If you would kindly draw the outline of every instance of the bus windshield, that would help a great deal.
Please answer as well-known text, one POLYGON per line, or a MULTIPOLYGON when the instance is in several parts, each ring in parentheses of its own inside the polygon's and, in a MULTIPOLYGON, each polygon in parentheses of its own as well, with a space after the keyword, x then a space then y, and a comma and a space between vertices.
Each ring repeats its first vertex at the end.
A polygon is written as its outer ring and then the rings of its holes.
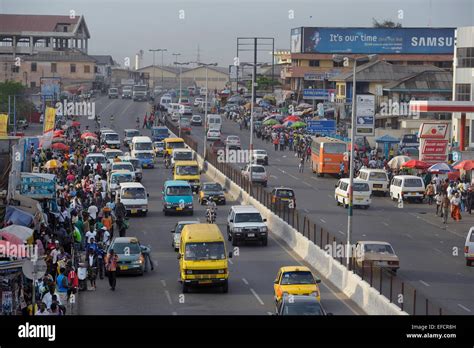
POLYGON ((126 199, 145 199, 146 197, 146 193, 144 188, 137 187, 135 188, 128 188, 124 189, 122 193, 121 198, 126 199))
POLYGON ((193 160, 193 153, 190 151, 180 151, 178 152, 174 152, 173 155, 174 160, 193 160))
POLYGON ((184 148, 185 148, 185 146, 184 142, 180 141, 178 142, 167 142, 167 148, 171 149, 184 148))
POLYGON ((152 143, 150 142, 139 142, 135 143, 135 150, 152 150, 152 143))
POLYGON ((197 165, 181 165, 176 167, 176 174, 181 175, 199 175, 199 169, 197 165))
POLYGON ((344 143, 324 143, 323 146, 324 153, 329 154, 342 154, 347 151, 346 148, 346 144, 344 143))
POLYGON ((185 260, 222 260, 226 259, 225 248, 223 242, 211 242, 209 243, 187 243, 185 250, 185 260))

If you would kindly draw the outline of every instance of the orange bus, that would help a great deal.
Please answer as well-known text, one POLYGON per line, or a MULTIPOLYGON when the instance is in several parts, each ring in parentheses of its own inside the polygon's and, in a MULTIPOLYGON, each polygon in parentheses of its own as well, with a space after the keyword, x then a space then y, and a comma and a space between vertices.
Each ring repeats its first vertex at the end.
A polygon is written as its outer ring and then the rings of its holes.
POLYGON ((312 164, 311 164, 313 173, 315 173, 319 176, 323 176, 325 174, 339 174, 341 161, 345 163, 345 174, 348 174, 348 161, 344 157, 348 155, 347 143, 338 139, 327 137, 312 137, 312 142, 311 146, 312 154, 311 153, 312 164))

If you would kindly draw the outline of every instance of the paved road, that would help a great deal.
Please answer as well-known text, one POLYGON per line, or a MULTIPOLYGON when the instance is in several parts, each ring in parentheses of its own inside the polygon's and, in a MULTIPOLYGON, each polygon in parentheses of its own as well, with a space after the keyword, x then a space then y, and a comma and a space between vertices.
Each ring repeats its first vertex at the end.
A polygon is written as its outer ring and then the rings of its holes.
MULTIPOLYGON (((391 242, 401 261, 401 267, 397 276, 404 278, 419 291, 456 314, 474 314, 474 268, 466 266, 463 254, 464 244, 467 232, 474 221, 472 216, 464 213, 462 222, 450 221, 446 229, 441 225, 441 219, 434 215, 435 207, 431 207, 426 204, 405 204, 403 209, 399 209, 396 202, 384 197, 374 197, 371 207, 367 210, 355 209, 352 240, 379 240, 391 242)), ((273 145, 254 137, 254 149, 262 148, 268 151, 270 164, 267 169, 269 175, 268 190, 276 186, 287 186, 295 189, 297 206, 305 211, 315 223, 331 232, 342 240, 346 240, 347 212, 343 207, 336 206, 334 198, 334 187, 336 179, 327 177, 321 178, 311 173, 309 162, 303 173, 298 173, 298 160, 291 151, 274 151, 273 145)), ((240 136, 243 149, 249 149, 250 134, 248 130, 240 130, 236 123, 223 118, 223 137, 233 134, 240 136)), ((192 136, 199 141, 201 153, 204 134, 204 127, 194 127, 192 136)))
MULTIPOLYGON (((118 277, 116 292, 110 292, 106 279, 97 281, 97 290, 84 292, 81 297, 80 314, 169 314, 184 315, 211 314, 254 314, 265 315, 274 312, 273 295, 273 280, 279 267, 286 265, 296 264, 300 262, 279 240, 271 237, 267 247, 249 245, 239 247, 239 256, 234 257, 229 267, 230 277, 228 294, 222 294, 217 291, 196 291, 183 296, 178 281, 179 276, 177 255, 171 247, 171 230, 176 222, 190 217, 164 216, 161 210, 161 190, 163 182, 170 177, 170 172, 164 169, 163 163, 159 159, 157 168, 144 170, 143 184, 150 193, 148 217, 133 217, 127 235, 138 237, 141 243, 152 246, 152 258, 155 264, 155 270, 142 276, 118 277)), ((115 130, 121 133, 122 128, 134 128, 137 115, 142 119, 148 107, 147 103, 118 100, 109 100, 103 97, 96 100, 96 109, 106 126, 111 113, 115 115, 115 130)), ((364 314, 359 308, 336 289, 333 288, 322 278, 322 302, 328 311, 339 315, 364 314)), ((218 225, 225 232, 225 217, 232 202, 228 196, 228 206, 218 206, 218 225)), ((195 202, 196 211, 193 217, 205 221, 203 208, 195 202)), ((145 129, 143 134, 150 134, 145 129)))

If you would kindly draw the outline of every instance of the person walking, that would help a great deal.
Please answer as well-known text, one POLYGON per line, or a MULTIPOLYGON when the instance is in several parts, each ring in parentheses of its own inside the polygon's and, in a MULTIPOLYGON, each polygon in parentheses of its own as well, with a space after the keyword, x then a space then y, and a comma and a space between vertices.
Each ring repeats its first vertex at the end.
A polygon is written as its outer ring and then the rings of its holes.
POLYGON ((339 175, 341 179, 344 177, 345 171, 345 165, 343 161, 341 161, 339 168, 339 175))
POLYGON ((298 169, 299 167, 299 173, 303 173, 305 160, 304 156, 303 155, 300 159, 298 169))
POLYGON ((425 192, 426 195, 428 199, 428 204, 431 205, 432 205, 433 201, 433 199, 435 192, 435 188, 433 182, 430 182, 427 186, 425 192))
POLYGON ((278 151, 278 147, 279 141, 278 136, 274 136, 273 140, 274 150, 277 151, 278 151))
POLYGON ((462 217, 461 216, 461 200, 459 192, 456 192, 451 200, 451 217, 456 221, 460 221, 462 217))
POLYGON ((443 194, 442 198, 441 211, 442 216, 443 220, 443 224, 446 225, 449 214, 450 206, 450 201, 447 195, 448 194, 443 194))
POLYGON ((108 273, 109 284, 112 291, 115 291, 116 283, 116 275, 118 259, 118 256, 115 254, 113 249, 110 249, 110 250, 106 257, 106 269, 108 273))
POLYGON ((466 202, 467 203, 466 210, 470 215, 471 213, 471 211, 474 205, 474 192, 472 189, 472 187, 469 187, 467 191, 467 195, 466 202))
POLYGON ((96 290, 96 283, 98 264, 98 259, 97 254, 94 248, 90 247, 88 250, 88 253, 86 257, 87 265, 87 275, 90 282, 91 288, 91 290, 96 290))
POLYGON ((61 268, 60 270, 60 274, 58 276, 56 280, 57 286, 57 291, 60 303, 64 305, 67 303, 67 295, 69 286, 68 285, 68 281, 66 276, 65 275, 65 268, 61 268))
POLYGON ((436 208, 436 216, 442 215, 441 204, 442 206, 442 197, 441 193, 437 193, 435 196, 436 208))
POLYGON ((151 247, 149 246, 140 245, 141 251, 144 257, 145 269, 145 270, 143 271, 148 272, 148 263, 150 266, 150 268, 153 272, 154 268, 153 261, 152 262, 151 255, 151 247))

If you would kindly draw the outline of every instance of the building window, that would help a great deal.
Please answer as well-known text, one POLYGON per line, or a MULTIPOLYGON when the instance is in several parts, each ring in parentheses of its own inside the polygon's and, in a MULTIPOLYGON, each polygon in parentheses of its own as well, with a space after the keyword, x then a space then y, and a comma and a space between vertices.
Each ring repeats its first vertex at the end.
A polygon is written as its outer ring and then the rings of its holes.
POLYGON ((90 66, 88 65, 84 65, 84 73, 89 74, 90 72, 90 66))
POLYGON ((470 101, 471 99, 471 85, 469 84, 456 84, 455 95, 455 100, 458 101, 470 101))
POLYGON ((444 69, 451 69, 453 64, 452 61, 442 61, 438 62, 435 62, 433 63, 436 67, 444 69))
POLYGON ((458 66, 456 67, 463 68, 473 68, 474 66, 474 47, 469 47, 471 48, 458 48, 457 50, 457 54, 458 66))
POLYGON ((344 62, 342 61, 339 62, 333 61, 333 67, 344 67, 344 62))
POLYGON ((319 60, 309 60, 309 66, 312 67, 318 67, 320 66, 319 62, 320 64, 319 60))
POLYGON ((68 27, 66 26, 63 27, 63 32, 68 32, 68 27))
POLYGON ((57 73, 57 63, 51 63, 51 73, 57 73))
POLYGON ((19 73, 19 66, 18 66, 14 64, 12 66, 12 73, 19 73))
POLYGON ((70 64, 70 73, 76 73, 76 64, 70 64))
POLYGON ((407 61, 407 65, 422 65, 424 64, 423 61, 407 61))
POLYGON ((37 64, 36 62, 32 62, 31 65, 31 72, 36 72, 37 70, 37 64))
POLYGON ((37 87, 36 86, 36 82, 35 81, 31 81, 30 83, 30 87, 33 88, 37 87))

